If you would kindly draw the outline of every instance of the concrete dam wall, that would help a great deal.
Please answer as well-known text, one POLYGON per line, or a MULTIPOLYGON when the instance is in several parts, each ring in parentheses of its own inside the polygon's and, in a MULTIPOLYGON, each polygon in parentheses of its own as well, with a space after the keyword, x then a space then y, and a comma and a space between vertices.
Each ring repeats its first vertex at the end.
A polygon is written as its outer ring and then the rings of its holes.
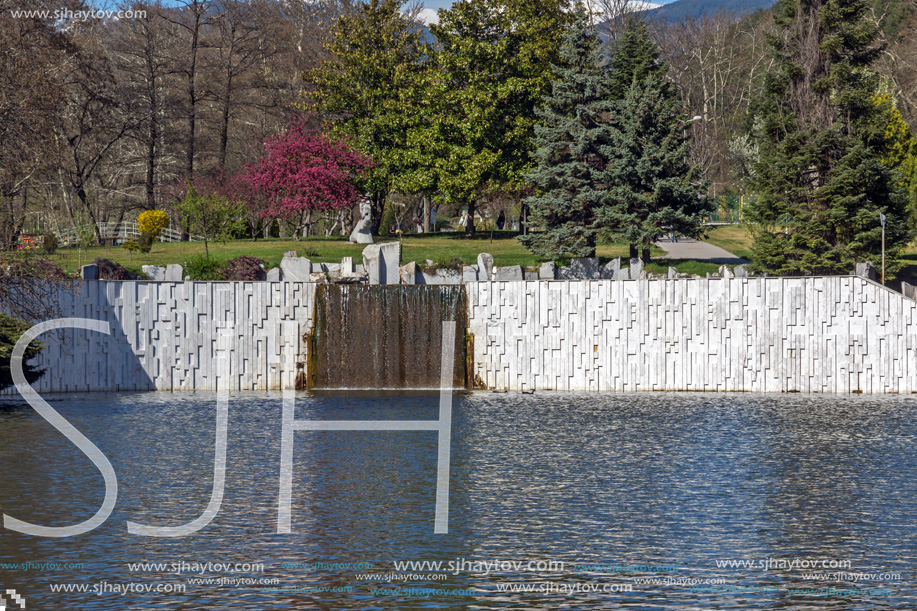
MULTIPOLYGON (((860 277, 477 282, 465 283, 467 376, 477 387, 509 390, 818 392, 823 393, 917 393, 917 302, 860 277)), ((387 323, 384 312, 366 303, 374 291, 405 291, 405 297, 380 296, 380 301, 399 303, 399 352, 413 350, 409 360, 393 354, 402 363, 425 363, 421 349, 436 352, 437 343, 429 338, 438 307, 426 297, 406 295, 414 287, 360 287, 358 299, 321 299, 322 332, 313 337, 317 284, 301 282, 181 282, 85 281, 77 291, 59 290, 60 315, 109 321, 111 335, 73 329, 48 332, 39 339, 46 346, 37 360, 48 371, 34 386, 40 392, 123 390, 214 390, 226 378, 232 390, 265 390, 305 386, 317 361, 324 369, 322 375, 339 386, 348 366, 340 358, 367 359, 359 340, 390 342, 371 330, 387 323), (356 320, 344 309, 351 301, 373 315, 375 326, 356 320), (410 304, 420 302, 429 314, 413 317, 410 304), (433 348, 404 347, 417 340, 433 348), (218 353, 228 365, 217 367, 218 353)), ((361 368, 359 387, 373 387, 372 372, 361 368)), ((388 377, 418 383, 412 373, 399 369, 388 377)), ((374 359, 385 372, 393 369, 385 358, 374 359)), ((430 291, 449 290, 452 301, 457 287, 429 287, 430 291)))

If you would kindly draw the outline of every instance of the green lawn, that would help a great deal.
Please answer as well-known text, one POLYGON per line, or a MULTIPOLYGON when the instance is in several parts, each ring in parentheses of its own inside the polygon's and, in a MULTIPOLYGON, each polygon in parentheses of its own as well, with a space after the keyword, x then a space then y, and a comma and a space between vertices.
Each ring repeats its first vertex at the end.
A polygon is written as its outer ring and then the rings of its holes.
MULTIPOLYGON (((516 232, 495 232, 492 243, 489 234, 479 234, 475 239, 467 240, 460 233, 448 234, 408 235, 403 239, 402 262, 434 260, 445 257, 457 257, 467 264, 475 263, 479 253, 485 252, 493 255, 496 265, 512 265, 535 266, 543 262, 524 248, 515 238, 516 232)), ((317 262, 340 262, 341 258, 348 256, 353 257, 356 264, 362 263, 362 252, 365 245, 350 244, 345 236, 310 238, 299 242, 290 239, 240 240, 224 243, 210 243, 209 248, 211 257, 223 261, 244 255, 254 256, 265 260, 268 268, 278 266, 284 252, 292 250, 317 262)), ((62 248, 51 258, 71 274, 78 270, 80 263, 85 264, 97 257, 104 257, 122 264, 131 271, 139 274, 143 265, 164 265, 184 262, 204 252, 203 242, 157 243, 149 254, 131 253, 119 247, 96 247, 83 249, 81 257, 76 248, 62 248)), ((606 259, 628 256, 628 247, 620 244, 602 244, 597 249, 597 256, 606 259)), ((396 241, 394 237, 385 236, 376 239, 376 243, 396 241)), ((665 253, 661 249, 653 248, 652 255, 657 257, 665 253)))
POLYGON ((724 225, 715 227, 709 229, 705 241, 724 249, 736 255, 736 256, 750 260, 752 239, 744 225, 724 225))

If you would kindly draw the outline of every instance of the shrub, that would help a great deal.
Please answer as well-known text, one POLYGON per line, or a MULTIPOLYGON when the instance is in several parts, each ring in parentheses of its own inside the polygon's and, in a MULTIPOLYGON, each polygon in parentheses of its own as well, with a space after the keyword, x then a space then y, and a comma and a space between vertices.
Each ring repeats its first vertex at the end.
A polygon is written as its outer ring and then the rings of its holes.
POLYGON ((250 281, 263 280, 265 277, 265 273, 262 267, 266 262, 255 257, 249 256, 242 256, 228 261, 220 268, 220 275, 223 280, 238 281, 250 281))
POLYGON ((43 237, 42 249, 43 253, 49 255, 54 254, 59 246, 59 240, 55 234, 51 233, 52 234, 45 234, 43 237))
POLYGON ((158 238, 163 228, 167 226, 169 222, 169 216, 164 212, 156 210, 150 210, 139 214, 137 222, 138 230, 142 233, 149 233, 152 240, 158 238))
POLYGON ((139 244, 133 240, 127 240, 121 244, 121 248, 127 250, 130 254, 130 259, 132 262, 132 256, 134 252, 139 250, 140 248, 139 244))
POLYGON ((91 262, 99 267, 99 279, 104 280, 131 280, 135 277, 121 265, 106 258, 98 257, 91 262))
POLYGON ((138 244, 138 248, 141 253, 148 253, 151 251, 153 240, 152 234, 146 232, 142 232, 137 242, 138 244))
POLYGON ((442 269, 461 270, 464 264, 460 258, 447 255, 441 255, 434 260, 432 265, 427 265, 423 267, 423 271, 430 274, 434 274, 437 270, 442 269))
POLYGON ((310 258, 312 259, 320 257, 319 253, 314 247, 310 246, 306 246, 302 248, 302 257, 310 258))
MULTIPOLYGON (((10 365, 13 348, 23 333, 32 326, 28 323, 19 319, 10 317, 0 312, 0 390, 12 386, 13 382, 11 372, 10 365)), ((37 356, 44 345, 33 341, 25 350, 23 362, 23 371, 28 382, 33 383, 44 373, 44 369, 39 369, 33 364, 29 364, 30 360, 37 356)))
POLYGON ((183 264, 184 273, 192 280, 199 281, 205 281, 222 280, 222 275, 221 271, 222 263, 218 260, 209 258, 204 255, 198 255, 183 264))

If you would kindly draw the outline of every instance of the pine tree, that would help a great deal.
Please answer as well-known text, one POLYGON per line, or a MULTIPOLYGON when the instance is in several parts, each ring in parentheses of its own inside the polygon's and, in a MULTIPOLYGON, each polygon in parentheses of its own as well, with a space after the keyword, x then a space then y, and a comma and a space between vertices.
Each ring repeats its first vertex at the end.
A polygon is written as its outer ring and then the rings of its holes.
POLYGON ((701 178, 699 169, 688 164, 689 143, 686 128, 686 119, 673 87, 665 79, 668 67, 660 58, 659 49, 652 40, 645 22, 635 17, 626 22, 620 39, 613 52, 608 79, 608 88, 614 100, 609 142, 604 153, 608 160, 604 180, 608 187, 608 203, 597 211, 597 217, 608 233, 629 244, 633 259, 641 248, 644 262, 649 262, 650 247, 662 235, 669 231, 688 236, 697 236, 702 228, 703 216, 710 211, 712 203, 706 195, 707 185, 701 178))
POLYGON ((609 90, 612 98, 622 101, 632 86, 652 76, 663 78, 667 71, 667 66, 660 58, 660 50, 652 39, 645 20, 631 14, 626 18, 620 38, 613 47, 608 83, 609 90))
POLYGON ((858 260, 879 263, 881 236, 879 213, 886 214, 886 261, 894 262, 900 249, 912 236, 907 224, 906 197, 899 172, 883 163, 892 145, 884 130, 889 123, 888 109, 873 102, 880 83, 870 67, 882 50, 877 26, 869 17, 868 0, 780 0, 775 9, 776 32, 771 41, 778 66, 766 78, 764 90, 752 109, 760 153, 753 180, 759 199, 746 211, 754 224, 753 264, 756 270, 779 274, 826 274, 849 273, 858 260))
POLYGON ((703 216, 711 211, 712 202, 706 194, 707 185, 701 178, 700 169, 687 163, 689 144, 686 131, 686 117, 681 109, 681 105, 668 83, 657 74, 652 74, 630 86, 623 100, 615 101, 609 141, 606 151, 608 161, 605 171, 605 181, 608 186, 608 202, 596 212, 599 222, 620 240, 631 244, 632 257, 639 246, 645 263, 649 261, 650 246, 660 237, 669 232, 694 237, 702 231, 703 216))
POLYGON ((601 114, 607 110, 607 91, 599 40, 589 25, 586 12, 581 4, 576 6, 574 22, 565 35, 560 53, 562 62, 551 91, 537 111, 539 122, 535 127, 535 168, 525 177, 536 189, 536 195, 525 200, 531 211, 529 218, 531 225, 543 227, 543 231, 520 237, 520 241, 535 254, 547 258, 594 257, 597 232, 595 209, 601 206, 606 194, 603 178, 604 161, 599 151, 603 138, 607 138, 607 126, 601 114))

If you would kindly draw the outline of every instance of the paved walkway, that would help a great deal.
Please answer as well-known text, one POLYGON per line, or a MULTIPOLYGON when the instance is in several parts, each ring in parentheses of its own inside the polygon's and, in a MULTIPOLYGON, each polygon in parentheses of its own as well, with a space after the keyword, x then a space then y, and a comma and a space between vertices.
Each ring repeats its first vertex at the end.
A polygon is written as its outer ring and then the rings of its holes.
POLYGON ((746 259, 741 258, 717 246, 690 238, 680 237, 677 242, 671 242, 667 239, 656 242, 656 245, 666 251, 665 258, 678 259, 691 259, 719 264, 727 264, 731 265, 749 263, 746 259))

